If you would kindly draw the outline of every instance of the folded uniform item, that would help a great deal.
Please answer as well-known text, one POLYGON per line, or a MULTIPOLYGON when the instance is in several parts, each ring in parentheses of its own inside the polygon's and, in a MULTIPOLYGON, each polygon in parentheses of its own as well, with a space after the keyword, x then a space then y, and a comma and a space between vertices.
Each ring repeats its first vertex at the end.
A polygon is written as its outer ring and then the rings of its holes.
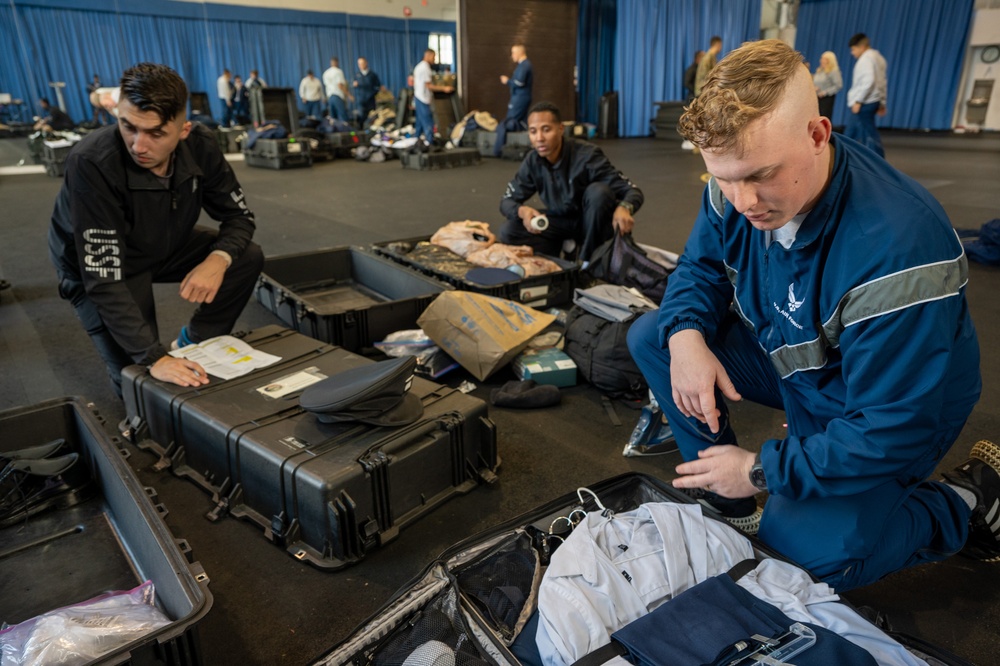
POLYGON ((539 385, 533 379, 523 381, 510 381, 506 383, 499 389, 494 389, 491 393, 491 403, 495 406, 513 408, 538 408, 556 405, 561 402, 561 394, 557 386, 547 385, 539 385))
POLYGON ((417 363, 414 356, 403 357, 350 369, 327 378, 307 388, 302 394, 299 401, 302 408, 315 414, 320 421, 330 423, 354 421, 381 426, 403 426, 417 421, 423 415, 423 404, 417 396, 409 393, 417 363))

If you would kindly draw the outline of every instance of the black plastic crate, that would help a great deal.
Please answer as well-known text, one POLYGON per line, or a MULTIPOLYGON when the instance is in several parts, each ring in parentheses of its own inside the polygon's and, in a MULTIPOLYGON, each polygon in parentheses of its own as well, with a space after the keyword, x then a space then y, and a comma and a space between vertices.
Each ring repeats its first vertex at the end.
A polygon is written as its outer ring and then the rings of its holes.
POLYGON ((190 116, 202 116, 213 117, 208 95, 204 92, 189 92, 190 112, 190 116))
POLYGON ((338 132, 327 134, 326 136, 330 146, 339 157, 350 157, 352 149, 363 146, 368 146, 370 143, 370 136, 364 132, 351 131, 347 132, 338 132))
MULTIPOLYGON (((475 266, 453 253, 446 265, 439 267, 429 265, 409 252, 419 244, 429 241, 429 235, 407 239, 373 244, 372 251, 380 255, 415 269, 462 290, 485 294, 519 302, 538 308, 566 305, 572 302, 573 293, 579 278, 579 266, 574 262, 541 254, 557 264, 564 270, 544 275, 526 277, 498 285, 482 285, 465 278, 466 273, 475 266)), ((443 248, 439 248, 441 252, 451 252, 443 248)))
POLYGON ((280 170, 280 169, 312 167, 312 160, 309 142, 292 139, 257 139, 252 148, 244 149, 244 158, 247 166, 280 170))
POLYGON ((274 120, 280 121, 290 135, 299 130, 299 112, 297 104, 296 91, 291 88, 281 88, 270 87, 259 89, 263 107, 264 119, 269 121, 274 120))
POLYGON ((419 170, 430 170, 477 165, 481 161, 479 152, 471 148, 455 148, 450 150, 433 152, 415 152, 405 151, 399 155, 404 168, 419 170))
POLYGON ((9 451, 64 438, 66 450, 81 455, 71 472, 76 490, 62 495, 52 507, 0 530, 0 618, 14 625, 46 612, 85 601, 107 591, 132 589, 147 579, 154 582, 157 605, 174 622, 101 657, 98 664, 168 665, 189 666, 202 663, 197 624, 213 606, 207 578, 185 541, 175 539, 163 521, 166 511, 151 488, 143 488, 125 460, 127 454, 121 442, 105 433, 102 418, 79 398, 62 398, 0 412, 0 451, 9 451))
POLYGON ((237 153, 241 152, 242 143, 246 136, 246 128, 242 126, 229 127, 220 127, 216 129, 219 146, 223 153, 237 153))
POLYGON ((290 327, 310 337, 357 351, 398 330, 417 328, 416 320, 438 294, 453 287, 380 256, 355 248, 339 247, 317 251, 267 258, 256 291, 257 300, 290 327))

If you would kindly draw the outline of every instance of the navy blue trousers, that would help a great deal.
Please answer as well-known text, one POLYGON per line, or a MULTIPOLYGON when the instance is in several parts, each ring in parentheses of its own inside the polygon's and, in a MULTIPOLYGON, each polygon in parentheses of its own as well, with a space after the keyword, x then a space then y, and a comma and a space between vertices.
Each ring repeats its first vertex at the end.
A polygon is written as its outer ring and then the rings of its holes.
POLYGON ((885 155, 880 136, 875 123, 876 114, 879 108, 879 102, 874 102, 863 104, 857 114, 849 113, 844 132, 845 135, 872 150, 884 158, 885 155))
MULTIPOLYGON (((770 546, 840 591, 870 584, 899 569, 946 558, 960 550, 966 541, 970 511, 966 503, 944 483, 925 481, 906 486, 898 479, 886 479, 883 484, 857 495, 793 499, 771 494, 766 503, 758 536, 770 546)), ((831 418, 814 414, 804 406, 786 398, 781 389, 781 381, 769 359, 749 330, 732 313, 724 322, 710 348, 722 364, 743 399, 786 411, 789 423, 798 423, 811 432, 822 432, 831 418)), ((629 349, 670 423, 684 460, 696 460, 698 451, 716 444, 737 444, 736 437, 730 425, 728 409, 720 391, 716 390, 716 403, 721 413, 719 433, 715 435, 695 418, 684 417, 673 402, 670 378, 670 353, 659 345, 656 310, 635 321, 628 334, 629 349)), ((954 442, 965 422, 951 425, 954 442)))

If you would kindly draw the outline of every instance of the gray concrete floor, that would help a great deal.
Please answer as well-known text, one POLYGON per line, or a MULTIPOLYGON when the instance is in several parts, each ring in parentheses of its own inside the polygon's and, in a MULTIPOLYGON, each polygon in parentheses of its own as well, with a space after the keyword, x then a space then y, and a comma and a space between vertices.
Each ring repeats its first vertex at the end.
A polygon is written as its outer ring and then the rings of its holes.
MULTIPOLYGON (((154 486, 169 510, 167 522, 177 535, 187 539, 212 581, 214 609, 199 625, 206 664, 304 663, 334 645, 436 555, 452 543, 581 486, 630 470, 670 478, 679 456, 627 460, 619 455, 638 413, 618 407, 623 426, 611 425, 596 391, 582 386, 565 390, 561 406, 541 411, 490 410, 498 429, 503 466, 499 483, 453 500, 402 532, 397 540, 371 553, 361 564, 337 573, 323 573, 301 564, 261 538, 258 528, 231 518, 212 525, 202 517, 210 507, 209 498, 192 484, 152 469, 153 457, 136 449, 130 461, 144 485, 154 486)), ((259 221, 257 239, 269 256, 333 246, 356 245, 428 234, 448 221, 472 219, 499 225, 498 200, 516 164, 488 159, 479 166, 434 172, 403 171, 398 161, 375 165, 342 160, 305 170, 268 171, 233 163, 259 221)), ((61 182, 39 175, 2 177, 0 187, 0 274, 15 285, 0 296, 0 408, 32 404, 55 396, 82 395, 97 405, 112 430, 125 411, 105 384, 103 368, 69 306, 58 299, 45 241, 49 212, 61 182)), ((1000 626, 1000 566, 955 559, 902 572, 850 595, 852 601, 885 611, 896 629, 922 637, 979 664, 995 664, 1000 626)), ((975 228, 1000 214, 1000 150, 992 137, 967 145, 934 137, 886 136, 888 160, 924 184, 941 201, 956 227, 975 228)), ((646 193, 646 204, 637 216, 637 240, 681 252, 699 205, 703 167, 700 158, 680 150, 678 142, 635 139, 601 142, 606 152, 646 193)), ((1000 318, 998 269, 971 265, 968 296, 982 346, 983 396, 945 466, 957 464, 977 438, 998 438, 1000 357, 992 345, 1000 318)), ((740 403, 732 412, 742 442, 758 442, 781 432, 783 414, 756 405, 740 403)), ((161 332, 176 331, 190 313, 172 287, 159 289, 161 332)), ((273 316, 252 300, 239 324, 243 330, 277 322, 273 316)), ((510 376, 501 374, 481 385, 475 395, 482 397, 510 376)), ((13 139, 0 142, 3 155, 18 151, 13 139)))

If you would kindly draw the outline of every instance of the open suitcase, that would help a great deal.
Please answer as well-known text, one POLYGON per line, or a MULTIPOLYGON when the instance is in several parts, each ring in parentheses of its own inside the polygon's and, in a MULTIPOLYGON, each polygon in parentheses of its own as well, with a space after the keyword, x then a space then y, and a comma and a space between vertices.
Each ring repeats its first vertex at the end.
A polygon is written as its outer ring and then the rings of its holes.
MULTIPOLYGON (((0 493, 11 493, 13 481, 27 508, 10 514, 10 503, 17 495, 3 494, 4 517, 0 525, 0 620, 14 626, 40 615, 83 602, 113 590, 129 590, 150 579, 155 587, 155 604, 172 622, 116 648, 76 641, 76 650, 105 653, 89 663, 141 666, 193 666, 202 662, 198 625, 213 605, 208 578, 187 542, 174 536, 164 521, 168 513, 151 487, 143 487, 126 460, 129 454, 121 440, 106 433, 103 418, 79 397, 65 397, 0 412, 0 478, 0 493), (38 482, 17 482, 17 472, 10 475, 12 450, 43 446, 50 442, 60 447, 43 456, 48 459, 68 454, 78 456, 67 472, 38 482)), ((37 630, 30 643, 31 655, 18 655, 17 640, 9 633, 0 635, 0 663, 19 663, 22 656, 32 664, 42 650, 48 659, 60 653, 59 647, 46 639, 47 630, 37 630)), ((91 617, 90 622, 105 621, 104 627, 115 624, 115 614, 91 617)), ((59 625, 58 620, 50 619, 49 628, 59 625)))
POLYGON ((215 506, 207 514, 214 521, 228 514, 256 523, 269 541, 287 550, 292 556, 322 569, 338 569, 361 560, 369 550, 395 539, 399 530, 453 496, 469 492, 481 482, 493 482, 499 464, 494 427, 483 401, 415 376, 410 391, 421 399, 425 413, 416 423, 401 427, 380 427, 353 422, 323 423, 298 405, 299 391, 270 398, 270 388, 309 374, 324 378, 374 361, 275 325, 248 332, 243 339, 251 346, 283 359, 276 364, 227 381, 213 378, 211 385, 195 389, 159 382, 137 365, 123 371, 123 390, 127 417, 122 432, 134 443, 161 456, 160 467, 187 478, 211 493, 215 506))
MULTIPOLYGON (((535 636, 539 625, 537 607, 543 575, 552 557, 572 529, 570 520, 582 511, 600 518, 612 513, 620 514, 648 503, 665 503, 688 508, 695 502, 658 479, 643 474, 629 473, 594 484, 583 492, 569 494, 449 548, 352 633, 312 663, 324 666, 347 664, 471 664, 510 665, 539 663, 537 650, 533 654, 525 637, 535 636)), ((960 666, 969 664, 957 656, 913 638, 880 629, 842 599, 826 602, 836 608, 836 617, 852 620, 842 630, 852 643, 880 654, 877 662, 960 666)), ((751 537, 745 537, 756 560, 780 562, 783 569, 797 571, 806 582, 816 580, 751 537)), ((768 661, 763 654, 735 664, 799 664, 796 659, 768 661)), ((742 534, 728 524, 705 514, 718 533, 742 534)), ((655 658, 646 663, 683 664, 689 661, 655 658)), ((567 602, 560 607, 572 616, 580 606, 567 602)), ((663 628, 664 632, 685 632, 685 627, 674 624, 663 628)), ((594 595, 581 603, 603 608, 594 595)), ((726 569, 708 574, 726 574, 726 569)))

